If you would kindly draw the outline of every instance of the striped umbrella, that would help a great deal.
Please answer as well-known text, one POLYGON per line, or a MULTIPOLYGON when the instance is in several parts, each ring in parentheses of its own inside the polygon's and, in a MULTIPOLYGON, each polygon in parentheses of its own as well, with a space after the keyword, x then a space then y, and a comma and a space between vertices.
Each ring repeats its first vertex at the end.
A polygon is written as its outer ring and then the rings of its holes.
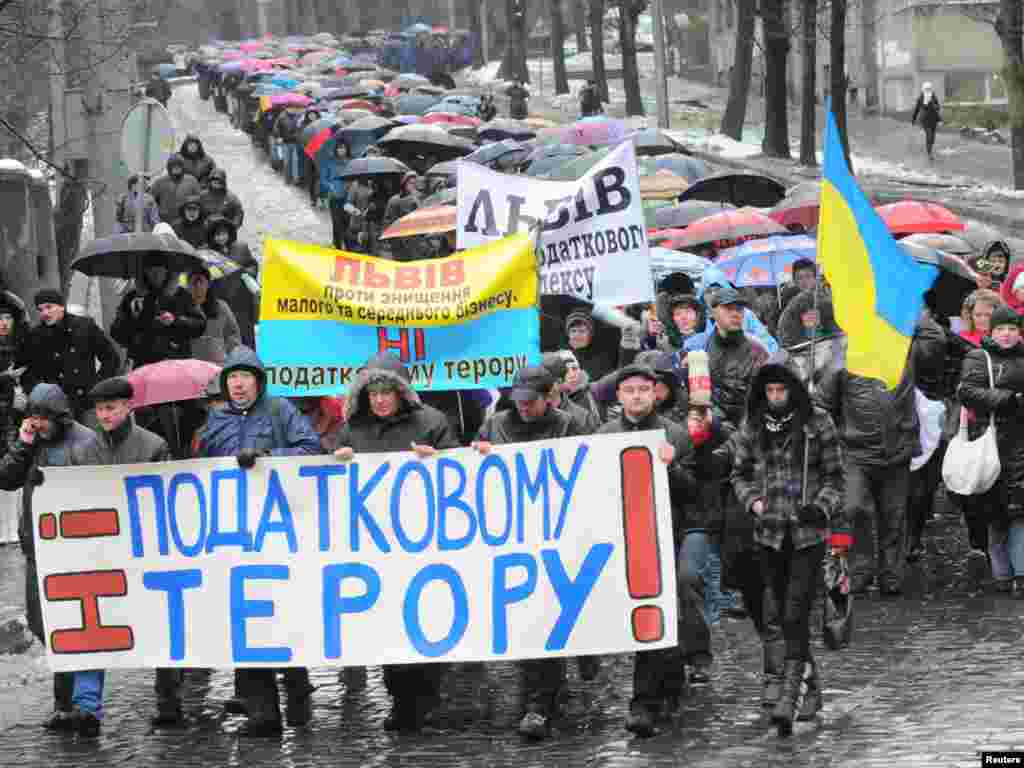
POLYGON ((421 208, 401 218, 384 231, 380 239, 389 239, 421 235, 442 234, 456 230, 457 221, 457 208, 452 205, 441 205, 428 208, 421 208))

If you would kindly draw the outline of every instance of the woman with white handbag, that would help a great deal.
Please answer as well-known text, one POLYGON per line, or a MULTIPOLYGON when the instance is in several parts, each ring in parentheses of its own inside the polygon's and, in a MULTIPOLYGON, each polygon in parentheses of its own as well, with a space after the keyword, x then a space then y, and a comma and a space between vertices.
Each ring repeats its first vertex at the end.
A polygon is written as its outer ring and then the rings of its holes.
POLYGON ((962 467, 971 464, 970 475, 959 478, 964 482, 989 477, 998 470, 998 478, 988 491, 984 491, 987 482, 981 482, 975 490, 981 492, 975 499, 987 507, 989 522, 989 555, 997 590, 1024 596, 1024 346, 1021 342, 1021 316, 1007 306, 1000 306, 992 313, 991 336, 982 342, 982 348, 969 353, 965 360, 959 393, 962 404, 975 416, 969 431, 970 443, 954 440, 949 449, 944 467, 944 478, 949 482, 954 479, 958 457, 962 467), (992 438, 984 433, 994 426, 998 460, 986 453, 986 441, 992 438))

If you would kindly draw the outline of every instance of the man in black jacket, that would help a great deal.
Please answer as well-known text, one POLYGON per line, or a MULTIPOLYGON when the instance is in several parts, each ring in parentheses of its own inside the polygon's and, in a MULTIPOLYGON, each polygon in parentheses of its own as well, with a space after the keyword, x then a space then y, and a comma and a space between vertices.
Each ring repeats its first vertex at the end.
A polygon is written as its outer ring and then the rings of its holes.
POLYGON ((79 417, 90 408, 88 393, 97 382, 116 375, 121 367, 120 355, 110 338, 91 318, 67 314, 65 297, 58 291, 53 289, 42 289, 35 295, 35 303, 40 316, 40 324, 31 330, 21 350, 18 365, 26 368, 22 378, 22 387, 30 393, 36 384, 45 382, 59 385, 68 397, 75 418, 79 417))
MULTIPOLYGON (((437 451, 461 446, 443 413, 422 403, 411 386, 409 372, 395 356, 385 353, 370 360, 349 392, 346 404, 346 422, 337 435, 338 448, 333 454, 341 461, 351 461, 357 454, 412 450, 420 460, 435 455, 437 451)), ((384 725, 389 730, 419 730, 439 700, 441 680, 444 668, 441 664, 384 665, 383 672, 385 686, 393 699, 393 708, 384 725)))
POLYGON ((185 198, 194 195, 200 195, 202 191, 199 183, 194 176, 185 173, 185 163, 180 154, 174 153, 168 159, 166 165, 166 173, 155 181, 150 188, 150 192, 159 207, 161 220, 168 223, 172 222, 178 213, 180 205, 185 198))
POLYGON ((221 168, 216 168, 209 173, 208 180, 208 189, 200 195, 200 203, 205 217, 209 220, 216 216, 222 216, 230 221, 236 230, 241 229, 244 219, 244 210, 240 199, 228 189, 226 172, 221 168))
POLYGON ((202 209, 201 198, 197 195, 190 195, 183 200, 179 209, 179 218, 174 221, 172 226, 178 238, 187 242, 195 248, 200 248, 205 246, 208 234, 208 227, 205 214, 202 209))
POLYGON ((665 430, 666 442, 659 450, 659 459, 668 466, 674 535, 679 554, 676 560, 679 604, 678 647, 637 653, 634 662, 634 693, 625 727, 640 736, 651 736, 656 732, 655 721, 660 716, 671 716, 676 709, 685 684, 684 661, 698 667, 708 666, 711 660, 710 633, 703 613, 704 585, 700 572, 692 567, 694 559, 691 549, 707 550, 707 529, 721 527, 715 520, 717 505, 717 489, 710 452, 704 453, 704 461, 698 465, 694 444, 684 428, 656 413, 654 390, 660 377, 650 368, 640 365, 629 365, 620 371, 617 378, 617 395, 622 408, 621 415, 598 430, 598 435, 651 430, 665 430))
MULTIPOLYGON (((516 372, 510 395, 515 404, 514 408, 495 413, 484 424, 473 447, 481 454, 488 454, 494 445, 538 441, 579 435, 572 417, 563 411, 551 407, 547 399, 556 383, 555 379, 544 367, 525 367, 516 372)), ((529 659, 518 662, 527 704, 526 712, 519 725, 519 732, 528 738, 543 739, 549 731, 551 719, 557 714, 560 699, 565 696, 566 664, 562 658, 529 659)))

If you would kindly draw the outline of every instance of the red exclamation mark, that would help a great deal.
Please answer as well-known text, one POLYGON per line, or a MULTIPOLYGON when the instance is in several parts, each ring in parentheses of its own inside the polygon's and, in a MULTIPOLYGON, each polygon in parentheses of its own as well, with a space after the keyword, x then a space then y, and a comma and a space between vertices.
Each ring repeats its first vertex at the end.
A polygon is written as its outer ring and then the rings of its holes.
MULTIPOLYGON (((632 447, 622 451, 620 457, 626 554, 627 580, 630 596, 635 599, 649 599, 659 597, 662 591, 660 554, 654 494, 653 460, 649 449, 641 447, 632 447)), ((656 642, 664 636, 664 617, 660 607, 653 605, 642 605, 633 609, 631 619, 633 636, 639 642, 656 642)))

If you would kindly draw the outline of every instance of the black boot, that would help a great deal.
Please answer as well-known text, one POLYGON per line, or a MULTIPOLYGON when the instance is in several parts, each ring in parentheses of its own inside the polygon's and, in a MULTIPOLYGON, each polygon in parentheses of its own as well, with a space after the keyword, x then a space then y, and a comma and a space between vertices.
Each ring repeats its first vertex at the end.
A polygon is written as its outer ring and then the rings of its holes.
POLYGON ((763 683, 762 706, 768 708, 774 707, 778 701, 781 693, 783 672, 785 661, 785 647, 783 639, 763 640, 763 683))
POLYGON ((1016 576, 1013 580, 1013 597, 1017 599, 1024 599, 1024 577, 1016 576))
POLYGON ((803 705, 804 689, 805 662, 801 660, 786 659, 780 697, 772 712, 772 721, 777 727, 779 736, 789 736, 792 732, 793 721, 803 705))
POLYGON ((798 712, 797 721, 806 721, 814 719, 823 706, 822 695, 822 688, 816 664, 812 658, 805 665, 804 685, 805 693, 802 705, 798 712))
POLYGON ((657 732, 655 725, 659 707, 654 706, 652 702, 634 699, 630 704, 624 728, 640 737, 653 737, 657 732))
POLYGON ((308 670, 304 668, 287 669, 284 673, 284 678, 286 690, 286 706, 285 711, 286 723, 291 727, 304 726, 312 720, 312 694, 316 689, 310 684, 308 670))

